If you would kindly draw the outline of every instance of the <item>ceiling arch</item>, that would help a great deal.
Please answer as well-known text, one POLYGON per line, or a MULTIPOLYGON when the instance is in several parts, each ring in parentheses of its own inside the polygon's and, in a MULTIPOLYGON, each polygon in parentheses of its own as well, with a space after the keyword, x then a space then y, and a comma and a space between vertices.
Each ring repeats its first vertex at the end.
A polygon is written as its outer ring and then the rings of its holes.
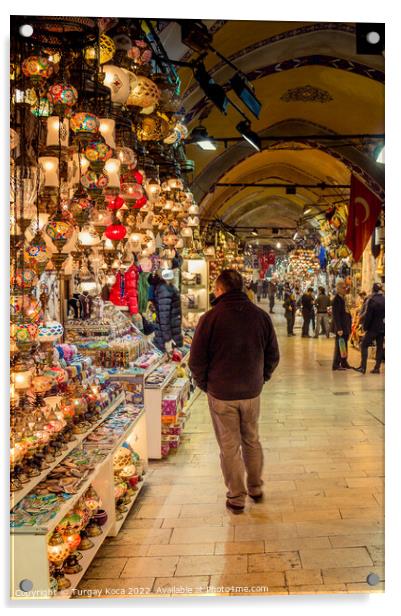
MULTIPOLYGON (((323 128, 312 123, 294 120, 289 120, 270 127, 258 134, 261 136, 278 135, 299 135, 297 141, 302 142, 302 134, 306 135, 311 134, 321 135, 321 140, 317 140, 313 145, 329 154, 333 165, 340 161, 351 171, 362 177, 375 193, 382 197, 384 182, 384 169, 370 157, 351 146, 345 146, 334 148, 329 146, 324 140, 324 136, 332 133, 323 128)), ((230 169, 234 169, 239 163, 255 155, 255 150, 244 141, 239 141, 210 160, 195 178, 192 184, 192 189, 198 202, 202 203, 210 189, 220 180, 221 180, 230 169)))
MULTIPOLYGON (((328 135, 384 133, 384 60, 382 55, 360 55, 356 49, 356 27, 355 23, 305 22, 221 21, 213 34, 213 46, 240 69, 252 83, 262 106, 259 119, 252 118, 252 128, 260 137, 288 136, 289 143, 278 141, 262 142, 263 150, 257 154, 244 140, 230 141, 225 150, 220 142, 215 152, 203 152, 195 145, 186 145, 187 156, 196 163, 191 189, 201 206, 201 216, 207 218, 219 217, 230 225, 268 218, 273 221, 297 221, 305 203, 316 203, 320 192, 313 189, 298 189, 296 195, 287 195, 284 188, 265 189, 216 187, 217 182, 246 182, 274 181, 313 184, 318 182, 349 184, 351 173, 357 174, 378 196, 383 197, 384 169, 361 144, 340 146, 324 137, 328 135), (310 135, 317 135, 314 141, 302 138, 310 135)), ((236 126, 242 117, 230 104, 225 116, 205 97, 190 69, 182 68, 180 73, 187 124, 190 130, 201 120, 211 136, 225 138, 237 136, 236 126)), ((215 54, 210 51, 203 60, 213 79, 224 88, 233 101, 238 102, 231 90, 230 80, 234 70, 215 54)), ((196 59, 197 54, 186 52, 186 59, 196 59)), ((242 105, 242 109, 251 120, 250 112, 242 105)), ((344 198, 344 191, 336 191, 344 198)))

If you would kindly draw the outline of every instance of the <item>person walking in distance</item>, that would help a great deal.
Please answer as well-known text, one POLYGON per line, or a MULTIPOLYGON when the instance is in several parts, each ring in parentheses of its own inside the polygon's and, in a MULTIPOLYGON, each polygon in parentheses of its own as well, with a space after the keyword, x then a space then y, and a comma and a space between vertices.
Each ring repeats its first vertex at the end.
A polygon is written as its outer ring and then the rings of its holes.
POLYGON ((268 284, 268 289, 269 305, 269 309, 270 313, 274 313, 274 310, 273 310, 275 302, 276 284, 272 281, 271 280, 268 284))
POLYGON ((306 293, 303 294, 301 299, 302 313, 303 318, 302 337, 310 337, 309 333, 310 323, 312 318, 313 312, 313 288, 309 287, 306 293))
POLYGON ((287 321, 287 336, 295 336, 293 330, 295 322, 296 310, 296 303, 294 295, 291 293, 286 292, 285 294, 283 306, 285 313, 285 317, 287 321))
POLYGON ((269 283, 268 280, 264 279, 262 285, 262 295, 263 299, 266 299, 267 297, 269 283))
POLYGON ((257 282, 257 288, 256 292, 257 298, 257 302, 260 303, 261 301, 262 296, 263 292, 263 280, 259 279, 257 282))
POLYGON ((381 284, 375 283, 372 290, 372 294, 367 303, 366 311, 362 323, 365 333, 361 343, 361 366, 355 369, 363 374, 366 373, 368 353, 369 346, 371 346, 374 340, 376 344, 376 360, 374 369, 370 372, 376 374, 380 373, 380 366, 383 359, 383 355, 385 328, 384 320, 385 318, 385 299, 383 294, 381 284))
POLYGON ((320 286, 319 289, 319 293, 316 299, 315 305, 317 314, 316 315, 315 338, 317 338, 321 332, 326 334, 326 337, 329 338, 329 323, 328 308, 330 305, 330 300, 326 294, 324 287, 320 286))
POLYGON ((341 357, 340 343, 343 339, 345 346, 346 353, 348 356, 348 339, 351 332, 351 325, 348 313, 346 311, 345 297, 347 289, 344 279, 337 282, 336 289, 336 294, 333 301, 332 307, 333 329, 335 336, 335 344, 332 370, 344 370, 352 367, 348 364, 347 357, 341 357))
POLYGON ((207 393, 211 417, 220 452, 221 467, 227 489, 226 507, 234 513, 243 513, 247 493, 256 503, 263 498, 262 482, 263 453, 258 433, 258 421, 260 410, 260 396, 264 383, 269 381, 280 360, 278 343, 272 322, 268 314, 250 301, 243 291, 243 281, 241 275, 233 269, 222 271, 215 284, 216 299, 213 308, 201 316, 192 341, 189 364, 192 374, 199 388, 207 393), (245 470, 247 475, 245 486, 245 470))

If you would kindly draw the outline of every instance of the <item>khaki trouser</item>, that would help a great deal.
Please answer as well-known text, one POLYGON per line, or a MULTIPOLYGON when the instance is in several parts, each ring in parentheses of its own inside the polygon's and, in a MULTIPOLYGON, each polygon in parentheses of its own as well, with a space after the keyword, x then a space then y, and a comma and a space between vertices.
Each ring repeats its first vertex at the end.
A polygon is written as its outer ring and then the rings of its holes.
POLYGON ((258 434, 258 421, 260 410, 260 397, 243 400, 227 401, 219 400, 208 394, 208 399, 211 416, 220 452, 221 467, 227 489, 227 499, 234 505, 244 506, 247 493, 254 495, 260 494, 262 490, 263 453, 258 434), (244 482, 245 468, 247 475, 247 490, 244 482))

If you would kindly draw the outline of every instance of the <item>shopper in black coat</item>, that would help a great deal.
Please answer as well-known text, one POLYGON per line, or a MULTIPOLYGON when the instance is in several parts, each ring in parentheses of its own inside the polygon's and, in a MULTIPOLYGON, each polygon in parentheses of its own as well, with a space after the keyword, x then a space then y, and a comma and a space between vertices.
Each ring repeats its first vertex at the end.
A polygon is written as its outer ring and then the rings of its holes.
MULTIPOLYGON (((156 310, 156 318, 154 344, 162 351, 166 351, 166 343, 173 341, 180 348, 183 344, 183 339, 181 327, 182 323, 182 317, 180 295, 178 291, 172 284, 168 284, 165 280, 158 278, 151 283, 154 283, 154 302, 156 310)), ((172 277, 166 279, 171 281, 172 277)))
POLYGON ((313 288, 309 287, 307 292, 303 294, 301 299, 303 322, 302 333, 302 337, 310 337, 309 332, 310 325, 313 315, 314 307, 313 288))
POLYGON ((348 364, 347 357, 343 358, 341 357, 339 345, 340 338, 344 339, 348 355, 348 348, 347 344, 351 331, 351 325, 349 317, 346 311, 345 297, 346 291, 346 285, 344 280, 340 280, 336 286, 337 293, 334 298, 332 306, 333 330, 336 336, 332 370, 344 370, 352 367, 348 364))
POLYGON ((365 315, 362 321, 363 328, 366 332, 361 343, 361 366, 356 370, 364 374, 366 370, 367 365, 368 349, 375 340, 376 344, 376 361, 374 369, 370 372, 375 373, 380 373, 380 366, 383 359, 383 354, 385 327, 384 323, 385 313, 385 300, 380 283, 373 284, 373 291, 372 295, 368 301, 365 315))

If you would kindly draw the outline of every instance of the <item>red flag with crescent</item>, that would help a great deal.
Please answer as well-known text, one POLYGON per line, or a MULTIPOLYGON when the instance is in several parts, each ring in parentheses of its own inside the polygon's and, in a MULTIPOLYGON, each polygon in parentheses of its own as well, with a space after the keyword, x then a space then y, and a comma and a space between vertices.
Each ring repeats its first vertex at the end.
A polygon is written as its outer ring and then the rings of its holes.
POLYGON ((378 197, 359 180, 352 174, 351 181, 350 201, 347 228, 345 243, 352 252, 355 261, 359 261, 368 242, 374 230, 378 218, 381 212, 382 202, 378 197))

